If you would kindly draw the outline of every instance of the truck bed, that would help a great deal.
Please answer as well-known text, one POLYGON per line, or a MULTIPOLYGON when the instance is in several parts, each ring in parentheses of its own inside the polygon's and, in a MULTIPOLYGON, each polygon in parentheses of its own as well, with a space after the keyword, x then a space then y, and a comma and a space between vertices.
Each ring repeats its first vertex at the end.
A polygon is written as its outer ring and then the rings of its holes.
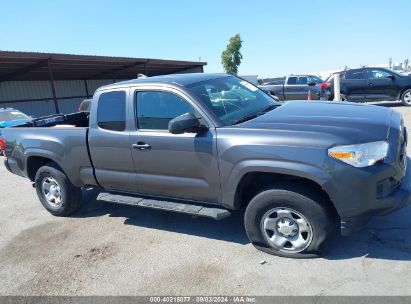
POLYGON ((30 177, 30 166, 33 157, 53 160, 63 169, 74 185, 93 185, 97 183, 94 178, 93 169, 89 156, 88 141, 88 113, 78 113, 63 115, 56 115, 38 118, 24 124, 10 128, 5 128, 3 134, 6 141, 6 154, 9 158, 8 166, 12 172, 18 175, 30 177))
POLYGON ((51 127, 59 125, 68 125, 76 127, 88 127, 89 123, 89 113, 83 112, 67 114, 61 114, 46 116, 34 119, 26 123, 14 127, 51 127))

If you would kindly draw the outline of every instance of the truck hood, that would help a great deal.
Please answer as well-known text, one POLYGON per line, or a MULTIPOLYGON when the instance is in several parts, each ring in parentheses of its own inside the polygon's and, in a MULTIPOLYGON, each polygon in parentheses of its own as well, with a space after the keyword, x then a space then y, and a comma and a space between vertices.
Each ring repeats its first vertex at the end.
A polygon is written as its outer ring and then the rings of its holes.
POLYGON ((392 110, 378 106, 365 105, 337 102, 291 101, 265 114, 237 126, 241 128, 275 130, 287 130, 292 131, 324 133, 345 139, 344 141, 348 143, 357 143, 381 140, 386 140, 388 136, 389 127, 392 110))

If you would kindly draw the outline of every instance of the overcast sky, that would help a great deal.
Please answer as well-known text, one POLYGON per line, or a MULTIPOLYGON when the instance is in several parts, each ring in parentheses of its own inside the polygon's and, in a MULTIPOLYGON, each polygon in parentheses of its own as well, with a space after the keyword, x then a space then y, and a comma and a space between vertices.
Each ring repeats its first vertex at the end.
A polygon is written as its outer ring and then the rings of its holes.
POLYGON ((165 59, 200 60, 208 62, 205 72, 222 72, 220 56, 231 36, 240 33, 243 41, 243 62, 240 67, 240 74, 257 74, 261 77, 276 76, 287 74, 332 70, 346 65, 353 66, 388 62, 389 57, 398 62, 411 57, 410 21, 411 0, 353 0, 341 1, 327 0, 293 1, 197 0, 182 1, 174 0, 120 1, 88 1, 82 0, 50 1, 7 0, 1 2, 0 33, 0 50, 51 52, 79 54, 158 58, 165 59))

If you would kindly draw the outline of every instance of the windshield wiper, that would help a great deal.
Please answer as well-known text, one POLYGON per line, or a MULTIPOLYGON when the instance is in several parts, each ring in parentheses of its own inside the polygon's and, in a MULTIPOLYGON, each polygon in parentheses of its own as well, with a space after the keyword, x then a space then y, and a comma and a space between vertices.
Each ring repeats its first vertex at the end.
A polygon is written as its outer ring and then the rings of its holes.
POLYGON ((259 112, 260 114, 260 115, 264 113, 266 113, 270 111, 279 106, 281 105, 278 104, 272 104, 270 105, 264 109, 259 112))
POLYGON ((253 114, 252 114, 245 116, 238 120, 233 123, 233 125, 237 124, 250 120, 259 116, 260 114, 260 112, 257 113, 253 114))
POLYGON ((233 125, 237 124, 250 120, 259 116, 270 111, 279 106, 280 105, 274 104, 273 104, 255 113, 245 116, 238 120, 233 123, 233 125))

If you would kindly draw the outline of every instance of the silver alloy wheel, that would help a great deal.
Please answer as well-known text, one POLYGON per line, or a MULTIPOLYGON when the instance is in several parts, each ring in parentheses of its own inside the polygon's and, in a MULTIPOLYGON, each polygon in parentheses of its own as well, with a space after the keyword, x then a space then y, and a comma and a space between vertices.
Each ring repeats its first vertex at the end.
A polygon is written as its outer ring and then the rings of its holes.
POLYGON ((54 178, 50 177, 44 177, 42 181, 42 192, 46 200, 50 205, 54 207, 58 207, 61 206, 62 201, 62 197, 61 190, 60 186, 54 178))
POLYGON ((407 104, 411 104, 411 91, 409 91, 405 93, 403 97, 403 101, 407 104))
POLYGON ((268 242, 279 251, 290 253, 298 253, 308 248, 312 241, 313 235, 312 227, 306 218, 300 213, 290 208, 282 207, 278 208, 273 208, 266 212, 261 221, 261 229, 268 242))

